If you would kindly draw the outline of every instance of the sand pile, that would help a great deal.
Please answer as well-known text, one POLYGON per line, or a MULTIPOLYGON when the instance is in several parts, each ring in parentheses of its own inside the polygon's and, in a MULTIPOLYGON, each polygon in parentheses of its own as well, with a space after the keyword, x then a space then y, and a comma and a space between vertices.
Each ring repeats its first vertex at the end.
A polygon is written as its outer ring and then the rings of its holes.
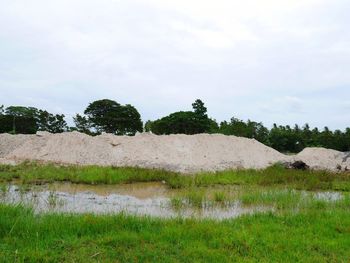
POLYGON ((10 135, 4 134, 0 135, 0 156, 3 162, 8 161, 20 162, 26 160, 34 160, 59 163, 89 165, 136 166, 150 168, 159 168, 181 172, 210 171, 234 168, 264 168, 278 161, 282 161, 287 158, 280 153, 254 140, 232 136, 200 134, 191 136, 185 135, 178 135, 160 136, 144 133, 133 137, 105 134, 94 137, 75 132, 58 134, 42 133, 35 135, 10 135))
POLYGON ((294 157, 294 160, 300 160, 307 164, 311 169, 319 170, 323 170, 340 171, 350 170, 350 153, 345 153, 330 149, 320 148, 306 148, 294 157))
POLYGON ((346 154, 330 150, 314 148, 308 149, 293 157, 284 155, 252 139, 215 134, 181 135, 174 135, 160 136, 144 133, 133 137, 105 134, 94 137, 76 132, 58 134, 42 133, 35 135, 16 135, 0 134, 0 163, 18 163, 26 160, 30 160, 68 164, 91 165, 134 166, 149 168, 158 168, 182 172, 215 171, 229 169, 246 168, 261 169, 278 162, 290 162, 294 160, 302 160, 312 168, 336 170, 339 164, 344 169, 349 164, 350 158, 343 162, 346 154))

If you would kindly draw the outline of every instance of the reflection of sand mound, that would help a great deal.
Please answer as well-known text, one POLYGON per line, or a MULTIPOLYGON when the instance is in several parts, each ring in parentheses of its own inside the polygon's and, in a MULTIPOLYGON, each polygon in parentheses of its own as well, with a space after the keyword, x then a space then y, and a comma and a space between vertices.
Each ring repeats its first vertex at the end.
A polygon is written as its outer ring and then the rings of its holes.
POLYGON ((233 136, 201 134, 195 135, 169 135, 159 136, 145 133, 133 137, 104 134, 100 136, 93 137, 76 132, 58 134, 42 133, 35 135, 16 135, 0 134, 0 162, 20 162, 24 160, 33 160, 69 164, 92 165, 134 166, 152 168, 161 168, 181 172, 210 171, 240 168, 264 168, 277 162, 282 162, 294 159, 300 159, 313 168, 318 168, 335 170, 339 159, 346 154, 331 150, 319 149, 307 149, 295 157, 288 157, 260 143, 255 140, 233 136), (324 151, 328 154, 320 155, 318 151, 324 151), (334 152, 334 156, 329 153, 334 152))

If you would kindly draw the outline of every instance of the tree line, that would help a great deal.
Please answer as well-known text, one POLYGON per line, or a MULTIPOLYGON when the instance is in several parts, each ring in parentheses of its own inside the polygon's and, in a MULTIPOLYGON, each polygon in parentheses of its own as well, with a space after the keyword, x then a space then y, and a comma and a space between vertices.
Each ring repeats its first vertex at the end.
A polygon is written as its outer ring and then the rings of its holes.
POLYGON ((38 131, 47 131, 53 133, 58 133, 68 131, 77 131, 92 135, 97 135, 103 132, 119 135, 134 135, 138 132, 145 131, 160 135, 165 134, 184 134, 215 133, 252 138, 281 152, 289 152, 294 153, 299 152, 306 147, 324 147, 342 151, 350 151, 350 128, 346 128, 345 131, 338 130, 332 131, 326 126, 322 131, 317 128, 311 129, 307 123, 301 127, 295 125, 292 127, 288 125, 285 126, 274 124, 271 129, 265 127, 262 123, 249 120, 245 121, 232 117, 231 120, 218 123, 207 115, 207 109, 202 101, 198 99, 192 104, 192 111, 181 111, 172 113, 162 118, 152 121, 148 121, 143 125, 140 114, 135 107, 129 104, 123 105, 115 101, 107 99, 91 102, 82 114, 76 114, 73 119, 75 124, 75 127, 68 127, 63 114, 53 114, 46 111, 32 107, 14 106, 6 107, 0 105, 0 133, 25 134, 32 134, 38 131))
POLYGON ((50 113, 45 110, 38 109, 34 107, 12 106, 5 108, 4 106, 0 106, 0 133, 13 133, 30 134, 35 133, 38 131, 47 131, 53 133, 59 133, 69 130, 63 114, 54 114, 50 113))

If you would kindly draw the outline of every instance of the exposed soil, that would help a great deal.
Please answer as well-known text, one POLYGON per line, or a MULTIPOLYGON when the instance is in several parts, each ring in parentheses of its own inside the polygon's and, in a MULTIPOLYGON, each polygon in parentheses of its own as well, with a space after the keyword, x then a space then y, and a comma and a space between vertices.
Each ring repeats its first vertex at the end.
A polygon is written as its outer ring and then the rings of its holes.
POLYGON ((159 136, 147 133, 139 134, 133 137, 107 134, 93 137, 88 135, 76 132, 57 134, 52 134, 40 131, 37 135, 18 135, 0 134, 0 163, 8 163, 13 164, 22 162, 26 160, 64 164, 93 165, 110 166, 125 166, 151 168, 157 168, 187 173, 202 171, 216 171, 230 169, 262 169, 278 162, 289 162, 302 161, 312 169, 324 169, 334 171, 350 169, 350 160, 347 153, 321 148, 307 148, 297 155, 293 156, 287 156, 253 139, 215 134, 181 135, 169 135, 159 136))

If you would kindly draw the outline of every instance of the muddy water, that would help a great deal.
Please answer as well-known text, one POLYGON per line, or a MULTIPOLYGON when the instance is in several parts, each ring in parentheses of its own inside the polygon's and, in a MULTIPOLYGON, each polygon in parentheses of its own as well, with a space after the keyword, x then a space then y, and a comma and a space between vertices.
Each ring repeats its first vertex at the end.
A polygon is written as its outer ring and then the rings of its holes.
MULTIPOLYGON (((250 214, 259 212, 274 211, 273 207, 259 206, 244 207, 239 200, 238 193, 242 192, 242 188, 237 187, 221 188, 219 190, 234 196, 233 201, 222 204, 217 204, 208 202, 204 202, 201 208, 194 208, 187 204, 181 205, 179 209, 171 205, 171 198, 181 195, 181 191, 170 189, 165 185, 161 183, 138 183, 122 185, 92 185, 65 183, 57 183, 42 185, 23 185, 14 183, 0 187, 0 203, 15 204, 22 204, 30 206, 37 212, 58 212, 81 213, 111 214, 122 213, 144 216, 150 216, 164 218, 182 217, 207 218, 220 220, 228 218, 233 218, 245 214, 250 214)), ((317 199, 328 201, 336 201, 342 198, 342 194, 335 192, 319 192, 312 195, 317 199)), ((301 192, 307 196, 311 193, 303 191, 301 192)), ((213 193, 219 189, 212 188, 213 193)))
POLYGON ((220 219, 233 218, 241 215, 272 210, 265 207, 243 207, 239 201, 227 203, 223 206, 203 205, 202 208, 196 208, 186 207, 179 209, 174 208, 171 204, 171 197, 179 193, 177 190, 172 190, 160 183, 138 183, 126 185, 111 186, 109 185, 98 185, 94 186, 78 184, 64 183, 54 183, 54 184, 34 186, 12 184, 2 187, 0 198, 0 202, 10 204, 22 204, 32 206, 36 212, 61 212, 86 213, 109 214, 122 213, 144 216, 150 216, 163 218, 182 217, 208 218, 222 220, 220 219))

